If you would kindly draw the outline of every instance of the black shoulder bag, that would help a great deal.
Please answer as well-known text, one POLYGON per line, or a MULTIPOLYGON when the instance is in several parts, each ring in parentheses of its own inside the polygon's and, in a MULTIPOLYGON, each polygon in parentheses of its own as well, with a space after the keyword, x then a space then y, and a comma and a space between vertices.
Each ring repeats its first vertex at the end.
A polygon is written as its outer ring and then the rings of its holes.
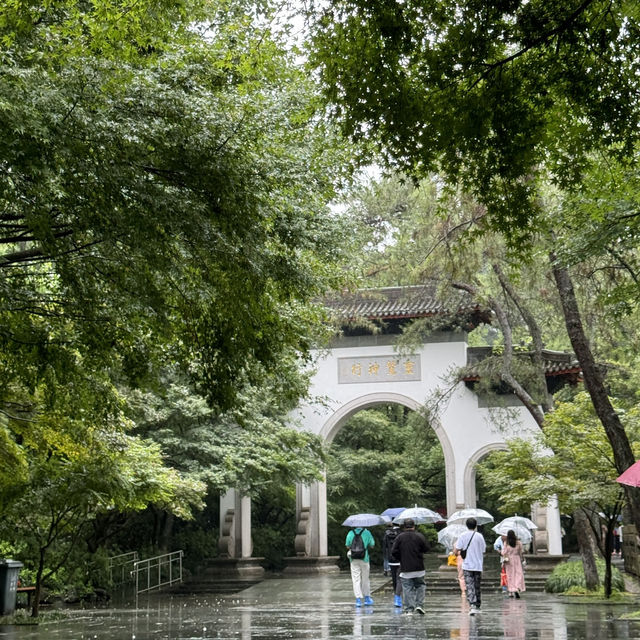
POLYGON ((474 532, 469 540, 469 543, 468 543, 466 548, 461 550, 460 549, 460 554, 463 559, 465 559, 466 558, 467 550, 476 532, 474 530, 474 532))

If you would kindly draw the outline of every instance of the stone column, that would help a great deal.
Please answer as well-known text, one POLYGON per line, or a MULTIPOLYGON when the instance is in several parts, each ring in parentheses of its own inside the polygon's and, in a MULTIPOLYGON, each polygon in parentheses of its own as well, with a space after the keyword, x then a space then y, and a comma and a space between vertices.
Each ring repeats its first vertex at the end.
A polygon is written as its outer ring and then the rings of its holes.
POLYGON ((220 532, 218 544, 219 558, 209 559, 207 573, 213 577, 260 577, 264 574, 264 570, 260 563, 263 558, 252 558, 253 547, 251 533, 251 499, 233 488, 220 497, 220 532))
POLYGON ((538 525, 538 529, 534 533, 534 553, 538 554, 553 555, 562 555, 562 545, 560 516, 557 499, 554 497, 544 506, 537 502, 532 509, 532 519, 538 525))
POLYGON ((562 538, 560 514, 557 498, 555 496, 549 500, 547 507, 547 524, 548 546, 548 551, 549 555, 562 555, 562 538))
POLYGON ((220 536, 218 545, 221 557, 236 558, 251 556, 251 525, 250 498, 241 496, 235 489, 230 489, 220 497, 220 536))
POLYGON ((326 485, 325 481, 313 483, 310 487, 310 499, 311 513, 315 516, 312 520, 311 541, 311 555, 319 557, 326 556, 328 551, 327 528, 327 508, 326 485))
POLYGON ((337 556, 328 556, 326 482, 321 481, 306 485, 296 485, 296 520, 297 524, 295 542, 295 548, 296 556, 287 558, 287 566, 284 573, 324 573, 340 571, 336 564, 337 556))

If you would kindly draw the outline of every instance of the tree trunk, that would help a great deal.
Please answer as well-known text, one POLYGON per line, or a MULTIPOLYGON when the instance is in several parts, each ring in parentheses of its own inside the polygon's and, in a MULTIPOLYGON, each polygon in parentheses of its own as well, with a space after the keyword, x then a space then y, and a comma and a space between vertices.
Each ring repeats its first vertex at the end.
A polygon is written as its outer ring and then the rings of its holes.
MULTIPOLYGON (((596 363, 588 340, 586 336, 572 282, 567 268, 560 265, 553 251, 549 256, 564 315, 566 328, 575 354, 580 364, 586 388, 591 397, 594 409, 603 427, 611 445, 617 470, 620 474, 636 462, 626 433, 619 417, 609 399, 601 368, 596 363)), ((637 488, 625 486, 625 491, 635 527, 640 531, 640 492, 637 488)))
POLYGON ((545 363, 543 355, 544 346, 541 329, 535 317, 513 286, 502 270, 501 265, 493 262, 492 267, 505 293, 514 303, 528 328, 533 344, 532 362, 534 366, 534 372, 536 379, 535 385, 537 388, 540 398, 540 404, 544 414, 550 413, 553 409, 554 403, 552 394, 548 391, 545 372, 545 363))
POLYGON ((39 554, 39 562, 36 575, 35 588, 33 596, 31 615, 33 618, 38 617, 39 613, 39 608, 41 593, 43 573, 44 573, 45 557, 46 549, 41 547, 39 554))
MULTIPOLYGON (((513 391, 516 396, 522 403, 536 422, 541 429, 544 422, 544 412, 540 408, 538 403, 520 383, 512 373, 513 348, 512 347, 512 332, 507 314, 498 300, 491 296, 488 300, 488 304, 495 314, 502 332, 504 341, 504 346, 500 376, 501 381, 507 384, 513 391)), ((478 294, 474 286, 459 282, 450 283, 453 288, 464 290, 474 295, 478 294)))
POLYGON ((599 582, 595 558, 595 547, 588 518, 582 509, 578 509, 573 514, 574 520, 574 524, 585 577, 586 590, 593 591, 598 590, 599 582))
POLYGON ((160 553, 168 553, 170 548, 170 543, 172 535, 174 520, 174 515, 169 512, 164 513, 164 520, 160 532, 160 536, 158 541, 160 553))
POLYGON ((605 573, 604 578, 604 595, 608 600, 612 593, 612 569, 611 560, 613 548, 613 531, 615 524, 615 520, 609 519, 607 523, 604 544, 605 573))

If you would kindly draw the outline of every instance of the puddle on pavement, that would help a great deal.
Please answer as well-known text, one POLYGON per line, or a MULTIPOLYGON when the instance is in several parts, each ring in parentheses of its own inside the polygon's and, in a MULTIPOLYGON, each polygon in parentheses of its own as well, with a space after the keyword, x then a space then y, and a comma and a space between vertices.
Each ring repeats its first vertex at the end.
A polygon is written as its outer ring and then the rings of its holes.
POLYGON ((492 640, 497 639, 530 640, 626 640, 640 638, 640 621, 620 620, 622 613, 640 609, 640 603, 620 605, 594 604, 575 604, 546 594, 527 594, 520 600, 504 599, 499 593, 485 595, 481 613, 469 617, 466 601, 454 594, 428 595, 425 604, 426 616, 406 616, 394 607, 390 596, 377 597, 375 606, 357 610, 350 600, 330 603, 321 597, 317 606, 307 600, 282 602, 278 593, 263 592, 256 599, 158 595, 139 600, 137 607, 72 611, 68 619, 37 626, 0 627, 0 640, 271 640, 298 639, 302 640, 390 638, 407 640, 424 639, 492 640))

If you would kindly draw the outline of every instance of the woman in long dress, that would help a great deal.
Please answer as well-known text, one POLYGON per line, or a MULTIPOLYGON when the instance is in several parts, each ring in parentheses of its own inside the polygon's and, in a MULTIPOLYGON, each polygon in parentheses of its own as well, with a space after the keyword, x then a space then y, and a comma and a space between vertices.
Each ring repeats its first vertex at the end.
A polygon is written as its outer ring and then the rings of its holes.
POLYGON ((513 530, 507 531, 507 539, 503 546, 501 554, 502 556, 507 576, 507 589, 510 597, 520 598, 520 592, 526 591, 523 567, 523 549, 522 544, 517 538, 513 530))
POLYGON ((461 592, 461 595, 466 595, 466 584, 463 571, 463 559, 460 553, 460 549, 455 549, 454 552, 456 560, 457 573, 457 577, 461 592))

